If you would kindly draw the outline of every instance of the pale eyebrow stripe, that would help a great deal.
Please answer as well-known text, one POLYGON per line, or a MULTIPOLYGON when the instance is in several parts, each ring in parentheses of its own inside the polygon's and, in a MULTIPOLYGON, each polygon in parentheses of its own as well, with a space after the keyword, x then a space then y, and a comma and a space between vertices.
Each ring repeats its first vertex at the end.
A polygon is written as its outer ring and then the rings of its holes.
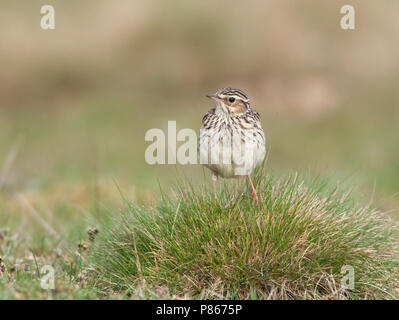
POLYGON ((232 94, 234 95, 228 95, 222 94, 224 95, 221 95, 223 99, 231 97, 245 101, 249 101, 249 99, 245 98, 240 95, 232 94))

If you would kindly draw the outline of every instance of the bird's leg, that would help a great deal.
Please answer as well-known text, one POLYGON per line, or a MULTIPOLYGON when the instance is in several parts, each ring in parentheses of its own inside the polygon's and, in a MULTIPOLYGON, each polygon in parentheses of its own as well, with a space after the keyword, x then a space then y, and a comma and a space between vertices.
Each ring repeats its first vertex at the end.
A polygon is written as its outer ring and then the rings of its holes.
POLYGON ((218 175, 214 172, 212 172, 212 174, 213 188, 215 201, 217 200, 216 187, 216 183, 218 179, 218 175))
POLYGON ((256 202, 259 203, 260 203, 260 201, 258 197, 257 193, 252 180, 250 174, 247 175, 252 189, 253 196, 256 202))

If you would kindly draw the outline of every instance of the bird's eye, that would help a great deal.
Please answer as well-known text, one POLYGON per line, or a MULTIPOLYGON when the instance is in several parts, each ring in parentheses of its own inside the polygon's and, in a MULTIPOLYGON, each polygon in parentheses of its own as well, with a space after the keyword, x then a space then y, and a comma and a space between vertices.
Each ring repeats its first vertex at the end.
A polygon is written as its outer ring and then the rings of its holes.
POLYGON ((229 100, 230 103, 232 103, 236 100, 235 99, 234 97, 230 97, 229 100))

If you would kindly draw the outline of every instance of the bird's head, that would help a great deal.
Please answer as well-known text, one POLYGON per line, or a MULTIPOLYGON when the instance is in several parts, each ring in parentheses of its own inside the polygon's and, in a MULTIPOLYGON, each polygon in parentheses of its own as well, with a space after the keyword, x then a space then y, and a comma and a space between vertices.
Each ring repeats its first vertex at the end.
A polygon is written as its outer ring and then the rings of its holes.
POLYGON ((249 99, 247 95, 243 91, 239 89, 229 88, 221 88, 214 94, 207 94, 206 96, 214 100, 216 104, 216 108, 225 113, 229 115, 239 115, 245 113, 250 107, 249 99))

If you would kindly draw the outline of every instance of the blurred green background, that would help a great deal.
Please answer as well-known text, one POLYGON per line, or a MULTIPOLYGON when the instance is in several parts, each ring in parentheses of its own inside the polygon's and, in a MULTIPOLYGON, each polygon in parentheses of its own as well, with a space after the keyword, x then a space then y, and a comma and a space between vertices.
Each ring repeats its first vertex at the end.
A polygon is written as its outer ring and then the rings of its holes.
MULTIPOLYGON (((167 120, 175 120, 179 129, 188 128, 199 130, 202 117, 213 105, 204 95, 224 86, 238 87, 247 92, 254 106, 261 115, 268 142, 267 169, 281 175, 293 170, 310 170, 342 180, 351 179, 369 198, 374 194, 379 205, 388 210, 395 209, 399 203, 399 110, 398 106, 399 64, 399 2, 395 0, 376 1, 372 0, 322 1, 318 0, 228 1, 116 1, 97 0, 75 1, 3 1, 0 5, 0 204, 3 217, 13 214, 20 205, 17 194, 21 194, 46 212, 62 204, 86 209, 92 203, 113 198, 120 200, 114 179, 131 199, 153 200, 158 191, 158 181, 165 189, 174 181, 175 171, 174 165, 152 166, 145 163, 144 152, 149 143, 144 142, 145 132, 152 128, 167 129, 167 120), (343 31, 340 26, 340 8, 347 4, 354 5, 356 12, 356 31, 343 31), (45 4, 54 5, 56 13, 56 30, 40 29, 40 7, 45 4)), ((198 166, 180 166, 178 170, 209 184, 208 173, 198 166)))

